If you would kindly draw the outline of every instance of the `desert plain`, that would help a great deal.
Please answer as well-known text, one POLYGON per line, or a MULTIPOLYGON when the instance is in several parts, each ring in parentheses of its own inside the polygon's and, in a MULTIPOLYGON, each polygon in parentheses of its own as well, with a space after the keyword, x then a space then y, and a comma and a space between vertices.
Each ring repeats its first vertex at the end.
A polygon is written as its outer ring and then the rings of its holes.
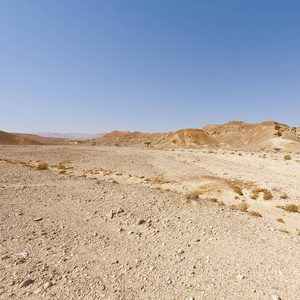
POLYGON ((2 145, 0 149, 0 299, 254 299, 300 299, 300 190, 300 150, 261 149, 251 150, 211 148, 155 148, 148 144, 132 147, 82 145, 2 145))

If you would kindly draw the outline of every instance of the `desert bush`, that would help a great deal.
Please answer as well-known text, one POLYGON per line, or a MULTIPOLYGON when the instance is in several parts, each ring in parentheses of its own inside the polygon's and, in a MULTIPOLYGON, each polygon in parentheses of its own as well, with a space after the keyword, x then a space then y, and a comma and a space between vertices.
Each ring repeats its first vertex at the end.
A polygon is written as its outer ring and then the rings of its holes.
POLYGON ((58 173, 62 174, 66 174, 66 170, 62 170, 58 173))
POLYGON ((262 217, 262 216, 259 212, 255 211, 249 211, 249 214, 256 217, 262 217))
POLYGON ((289 155, 285 155, 284 158, 284 160, 291 160, 291 156, 289 155))
POLYGON ((218 203, 218 199, 216 198, 209 198, 208 201, 216 203, 218 203))
POLYGON ((293 204, 288 204, 284 206, 277 206, 277 207, 289 212, 293 212, 297 213, 298 212, 299 214, 300 210, 299 207, 297 205, 293 204))
POLYGON ((285 229, 278 229, 278 231, 285 233, 291 233, 285 229))
POLYGON ((234 192, 235 192, 241 196, 243 195, 243 193, 240 187, 237 186, 233 186, 233 188, 234 192))
POLYGON ((282 223, 285 223, 283 219, 282 218, 278 218, 278 219, 275 220, 282 223))
POLYGON ((287 199, 287 194, 285 193, 281 195, 280 198, 283 199, 287 199))
POLYGON ((196 197, 197 197, 201 194, 201 190, 197 189, 194 190, 189 193, 189 195, 196 197))
POLYGON ((252 193, 251 198, 252 199, 256 200, 258 198, 259 194, 259 193, 263 193, 264 194, 263 199, 265 200, 269 200, 273 199, 273 195, 272 194, 269 190, 261 188, 257 188, 257 189, 252 190, 253 195, 252 193))
POLYGON ((35 168, 38 170, 48 170, 49 168, 49 164, 47 163, 39 163, 37 167, 35 168))
POLYGON ((234 210, 238 210, 244 212, 246 212, 250 205, 244 202, 241 203, 237 205, 231 205, 230 208, 234 210))

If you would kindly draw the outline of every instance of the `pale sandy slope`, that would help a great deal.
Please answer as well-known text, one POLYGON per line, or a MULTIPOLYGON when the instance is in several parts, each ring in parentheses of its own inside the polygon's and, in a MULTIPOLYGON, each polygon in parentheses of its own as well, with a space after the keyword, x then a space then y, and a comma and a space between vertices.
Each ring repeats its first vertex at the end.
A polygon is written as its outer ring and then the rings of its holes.
POLYGON ((0 161, 0 203, 1 207, 0 234, 1 251, 0 272, 0 299, 27 299, 280 299, 298 299, 300 267, 299 236, 277 231, 273 221, 266 216, 259 218, 202 200, 187 202, 185 195, 202 180, 211 180, 212 184, 221 183, 219 199, 229 197, 231 192, 223 186, 226 176, 239 177, 244 180, 256 180, 262 185, 274 183, 279 193, 286 191, 289 195, 288 201, 299 201, 296 183, 300 164, 295 161, 296 154, 291 154, 294 160, 287 162, 282 160, 283 154, 266 154, 267 158, 259 157, 260 153, 243 153, 242 157, 229 152, 224 154, 192 152, 148 150, 130 148, 54 147, 1 147, 0 158, 8 158, 13 162, 19 160, 50 163, 50 170, 41 171, 18 164, 0 161), (66 170, 71 175, 62 175, 56 166, 60 162, 75 169, 66 170), (27 287, 19 286, 27 277, 35 281, 27 287), (173 189, 184 193, 155 190, 156 187, 173 189), (156 181, 145 181, 145 179, 158 177, 156 181), (157 183, 159 178, 171 183, 157 183), (52 282, 52 287, 43 287, 48 282, 52 282), (84 174, 88 177, 77 177, 84 174), (278 156, 276 161, 272 156, 278 156))

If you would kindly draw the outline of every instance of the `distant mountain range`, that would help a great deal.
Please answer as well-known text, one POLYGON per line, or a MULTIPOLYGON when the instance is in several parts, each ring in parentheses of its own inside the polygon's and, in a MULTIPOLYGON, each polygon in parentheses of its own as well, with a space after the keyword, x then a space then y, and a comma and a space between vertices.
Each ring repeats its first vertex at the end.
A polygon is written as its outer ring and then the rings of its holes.
POLYGON ((104 136, 105 134, 106 133, 91 134, 73 133, 61 133, 43 132, 34 132, 36 133, 31 133, 37 135, 44 137, 59 138, 61 138, 71 140, 81 140, 98 139, 104 136))

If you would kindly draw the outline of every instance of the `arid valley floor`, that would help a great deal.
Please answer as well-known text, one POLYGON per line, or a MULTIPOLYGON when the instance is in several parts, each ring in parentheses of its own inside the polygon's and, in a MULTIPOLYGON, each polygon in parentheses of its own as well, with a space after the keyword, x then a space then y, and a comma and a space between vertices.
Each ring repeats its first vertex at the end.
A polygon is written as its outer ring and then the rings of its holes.
POLYGON ((300 152, 205 149, 157 149, 149 147, 68 146, 0 146, 0 299, 249 299, 300 299, 300 152))

